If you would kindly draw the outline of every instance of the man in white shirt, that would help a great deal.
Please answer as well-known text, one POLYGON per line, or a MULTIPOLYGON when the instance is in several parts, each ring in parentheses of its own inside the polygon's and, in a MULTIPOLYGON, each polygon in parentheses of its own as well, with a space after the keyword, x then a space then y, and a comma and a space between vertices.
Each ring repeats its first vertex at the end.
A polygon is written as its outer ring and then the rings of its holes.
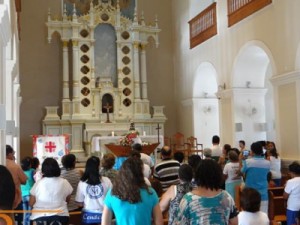
POLYGON ((213 145, 211 149, 212 151, 212 157, 220 157, 222 154, 222 148, 220 146, 220 140, 219 136, 215 135, 212 138, 212 145, 213 145))
POLYGON ((151 157, 148 155, 144 153, 142 153, 142 145, 140 143, 136 143, 132 145, 132 149, 133 151, 137 151, 139 152, 141 156, 141 160, 142 160, 144 164, 148 165, 151 169, 153 168, 154 164, 151 157))

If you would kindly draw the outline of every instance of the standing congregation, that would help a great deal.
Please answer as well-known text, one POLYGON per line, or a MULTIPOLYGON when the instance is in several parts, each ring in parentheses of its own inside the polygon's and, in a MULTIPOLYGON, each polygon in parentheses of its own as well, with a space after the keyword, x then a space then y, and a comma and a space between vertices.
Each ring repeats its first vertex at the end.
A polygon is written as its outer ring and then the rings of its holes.
MULTIPOLYGON (((6 199, 0 201, 0 209, 19 209, 23 206, 24 210, 33 209, 33 213, 19 214, 13 217, 17 224, 76 224, 97 224, 108 225, 115 224, 130 225, 151 224, 158 225, 167 224, 171 225, 200 224, 237 224, 241 225, 268 224, 268 190, 271 181, 277 186, 282 186, 281 162, 274 143, 270 141, 265 144, 260 141, 251 144, 250 149, 246 149, 244 140, 240 141, 241 151, 226 144, 221 152, 220 139, 214 136, 212 142, 214 146, 205 149, 211 153, 202 157, 194 153, 184 160, 184 153, 180 155, 180 160, 174 160, 173 155, 179 156, 173 152, 170 146, 164 146, 161 150, 161 159, 154 163, 151 158, 141 152, 141 145, 134 145, 132 153, 123 163, 119 170, 114 170, 115 156, 108 152, 101 160, 95 156, 88 158, 84 170, 76 169, 76 156, 72 154, 65 155, 62 160, 63 168, 59 168, 57 161, 52 158, 47 158, 42 162, 41 169, 31 167, 31 158, 27 157, 22 160, 22 168, 14 162, 14 150, 7 145, 7 170, 12 175, 5 173, 5 167, 1 168, 1 176, 13 180, 14 185, 6 199), (33 178, 41 171, 42 177, 38 179, 33 178), (240 200, 236 197, 240 189, 240 200), (77 215, 81 215, 76 219, 72 218, 77 215), (161 197, 161 189, 164 193, 161 197)), ((292 179, 288 180, 284 190, 284 197, 287 201, 287 225, 298 224, 300 205, 300 198, 299 163, 295 162, 289 167, 292 179)), ((7 188, 5 183, 0 182, 0 194, 7 188)))

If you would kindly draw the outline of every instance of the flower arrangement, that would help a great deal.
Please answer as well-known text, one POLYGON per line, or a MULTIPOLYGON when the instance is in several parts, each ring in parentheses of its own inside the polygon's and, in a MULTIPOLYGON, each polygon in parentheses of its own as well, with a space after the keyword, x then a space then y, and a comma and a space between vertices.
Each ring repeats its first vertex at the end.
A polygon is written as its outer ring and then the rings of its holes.
POLYGON ((126 146, 130 146, 134 143, 134 139, 138 137, 139 133, 139 132, 134 130, 133 132, 133 130, 131 131, 122 138, 119 141, 120 145, 126 146))
POLYGON ((134 143, 134 139, 138 137, 139 133, 139 132, 135 130, 135 126, 133 122, 130 125, 129 133, 126 134, 125 137, 121 138, 119 141, 120 145, 126 146, 130 146, 134 143))

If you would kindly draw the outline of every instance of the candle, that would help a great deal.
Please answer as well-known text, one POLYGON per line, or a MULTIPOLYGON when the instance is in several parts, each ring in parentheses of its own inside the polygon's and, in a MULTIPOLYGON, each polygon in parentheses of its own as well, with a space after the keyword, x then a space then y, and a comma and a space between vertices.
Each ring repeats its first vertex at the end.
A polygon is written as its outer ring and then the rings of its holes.
POLYGON ((146 132, 144 130, 143 132, 143 136, 146 136, 146 132))
POLYGON ((112 131, 112 137, 114 137, 114 131, 112 131))

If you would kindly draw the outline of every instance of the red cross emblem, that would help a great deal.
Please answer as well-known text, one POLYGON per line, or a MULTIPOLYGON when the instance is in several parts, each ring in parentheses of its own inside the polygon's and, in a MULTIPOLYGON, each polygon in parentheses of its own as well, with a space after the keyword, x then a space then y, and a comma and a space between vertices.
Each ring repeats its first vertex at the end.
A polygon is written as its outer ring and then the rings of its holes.
POLYGON ((51 153, 55 152, 56 147, 55 143, 50 141, 51 142, 46 142, 45 146, 46 152, 50 152, 51 153))

